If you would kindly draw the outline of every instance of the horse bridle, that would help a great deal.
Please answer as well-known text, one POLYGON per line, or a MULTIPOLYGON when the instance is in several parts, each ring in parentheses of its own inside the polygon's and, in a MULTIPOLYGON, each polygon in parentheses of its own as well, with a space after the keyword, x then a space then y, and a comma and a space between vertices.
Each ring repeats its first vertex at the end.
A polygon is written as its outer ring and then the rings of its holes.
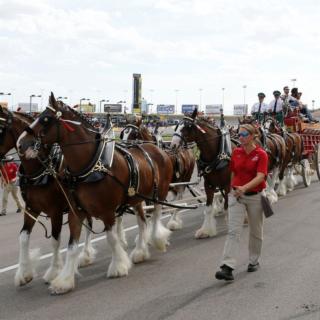
POLYGON ((181 124, 184 124, 184 127, 189 128, 194 127, 198 130, 200 130, 199 124, 198 126, 196 123, 196 119, 194 119, 189 117, 185 117, 176 125, 175 129, 175 133, 174 131, 173 136, 176 136, 180 138, 185 146, 189 145, 188 144, 188 141, 180 134, 176 132, 176 131, 181 124))
POLYGON ((138 126, 131 124, 127 124, 121 132, 120 134, 120 138, 122 141, 124 134, 125 130, 129 129, 130 128, 134 130, 134 132, 139 132, 140 130, 138 126))

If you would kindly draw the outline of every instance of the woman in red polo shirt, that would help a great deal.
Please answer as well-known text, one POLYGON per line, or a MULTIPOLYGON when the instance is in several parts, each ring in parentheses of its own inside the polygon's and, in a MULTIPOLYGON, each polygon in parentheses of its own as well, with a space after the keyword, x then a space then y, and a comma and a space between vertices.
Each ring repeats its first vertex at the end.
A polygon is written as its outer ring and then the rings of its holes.
POLYGON ((261 197, 260 193, 266 188, 266 183, 268 160, 267 153, 259 146, 255 144, 256 130, 252 125, 241 125, 239 129, 239 138, 241 146, 233 150, 230 164, 232 175, 231 184, 232 190, 229 196, 229 209, 228 232, 223 254, 221 270, 215 273, 216 278, 220 280, 234 280, 232 272, 236 265, 236 261, 235 257, 237 253, 245 215, 247 212, 250 233, 249 240, 249 263, 247 271, 252 272, 256 271, 259 267, 259 260, 261 253, 263 234, 263 209, 261 203, 261 197))

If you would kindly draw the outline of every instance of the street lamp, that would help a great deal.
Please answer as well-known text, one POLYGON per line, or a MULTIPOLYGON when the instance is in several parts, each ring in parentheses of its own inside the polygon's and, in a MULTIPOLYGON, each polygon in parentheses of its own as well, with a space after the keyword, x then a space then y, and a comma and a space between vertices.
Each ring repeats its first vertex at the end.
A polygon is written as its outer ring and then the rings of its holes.
POLYGON ((241 88, 243 88, 244 102, 244 107, 246 104, 246 91, 247 85, 243 85, 243 87, 241 88))
POLYGON ((99 103, 99 113, 101 113, 101 106, 102 102, 109 102, 109 100, 108 100, 102 99, 104 100, 100 100, 99 103))
POLYGON ((315 100, 312 100, 312 106, 314 112, 315 103, 315 100))
POLYGON ((65 97, 59 96, 57 99, 57 101, 61 100, 59 101, 66 100, 68 99, 68 97, 65 97))
POLYGON ((178 97, 179 89, 175 89, 175 113, 178 113, 178 97))
POLYGON ((37 97, 41 98, 41 95, 37 95, 33 94, 31 95, 30 96, 30 101, 29 112, 31 115, 32 107, 32 98, 37 97))
POLYGON ((291 79, 292 84, 292 88, 296 87, 295 86, 295 81, 296 83, 297 79, 291 79))
POLYGON ((81 114, 82 111, 81 104, 82 106, 81 102, 82 104, 82 101, 90 101, 90 99, 88 98, 84 98, 80 99, 80 106, 79 104, 80 110, 79 110, 81 114))
POLYGON ((201 88, 199 88, 199 111, 201 111, 202 99, 202 93, 203 89, 201 88))
POLYGON ((225 88, 222 88, 222 109, 224 109, 224 94, 225 88))

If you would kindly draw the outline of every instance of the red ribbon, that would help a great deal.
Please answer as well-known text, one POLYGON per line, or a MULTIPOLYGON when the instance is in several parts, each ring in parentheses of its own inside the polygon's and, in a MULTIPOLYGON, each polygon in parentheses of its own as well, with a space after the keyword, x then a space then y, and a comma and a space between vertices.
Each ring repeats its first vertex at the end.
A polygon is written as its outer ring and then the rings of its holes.
POLYGON ((67 123, 67 122, 60 118, 61 121, 65 129, 71 132, 73 132, 76 130, 71 126, 67 123))

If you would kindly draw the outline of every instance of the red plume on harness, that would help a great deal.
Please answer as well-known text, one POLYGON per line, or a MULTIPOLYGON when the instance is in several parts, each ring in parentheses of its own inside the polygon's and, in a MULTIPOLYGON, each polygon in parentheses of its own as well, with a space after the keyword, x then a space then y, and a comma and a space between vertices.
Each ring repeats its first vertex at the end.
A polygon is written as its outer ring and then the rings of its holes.
POLYGON ((197 124, 196 125, 196 126, 201 132, 205 134, 206 133, 205 129, 200 126, 197 124))
POLYGON ((60 118, 59 120, 61 121, 63 126, 64 126, 64 128, 70 132, 74 132, 75 130, 72 126, 67 123, 64 119, 60 118))

